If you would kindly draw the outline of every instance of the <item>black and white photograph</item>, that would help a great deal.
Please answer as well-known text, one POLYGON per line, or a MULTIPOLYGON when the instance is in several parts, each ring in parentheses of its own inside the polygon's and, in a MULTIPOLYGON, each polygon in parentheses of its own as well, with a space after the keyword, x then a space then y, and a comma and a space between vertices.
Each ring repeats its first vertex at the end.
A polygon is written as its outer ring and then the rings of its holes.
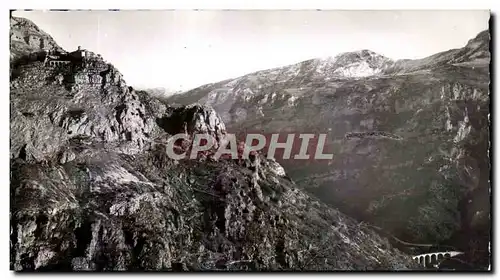
POLYGON ((34 10, 10 9, 9 152, 9 242, 10 270, 16 272, 330 272, 357 271, 492 272, 492 78, 492 12, 484 9, 395 10, 235 10, 211 9, 119 10, 34 10))

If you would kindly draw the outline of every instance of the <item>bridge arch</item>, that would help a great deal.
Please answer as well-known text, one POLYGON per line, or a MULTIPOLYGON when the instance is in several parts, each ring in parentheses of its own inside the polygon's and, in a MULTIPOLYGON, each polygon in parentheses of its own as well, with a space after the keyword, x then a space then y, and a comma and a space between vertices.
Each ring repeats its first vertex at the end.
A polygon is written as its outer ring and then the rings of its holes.
POLYGON ((430 259, 431 263, 436 263, 437 261, 437 254, 432 254, 431 257, 431 261, 430 259))

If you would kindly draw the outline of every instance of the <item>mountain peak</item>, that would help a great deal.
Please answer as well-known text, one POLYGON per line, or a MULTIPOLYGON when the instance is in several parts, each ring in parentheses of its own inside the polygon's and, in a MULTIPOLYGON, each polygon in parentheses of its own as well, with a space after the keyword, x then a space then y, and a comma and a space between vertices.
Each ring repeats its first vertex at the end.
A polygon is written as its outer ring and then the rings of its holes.
POLYGON ((341 53, 333 57, 329 57, 318 61, 317 71, 321 73, 329 73, 335 76, 338 76, 350 78, 366 77, 380 74, 389 66, 394 62, 391 59, 367 49, 357 50, 357 51, 341 53))
POLYGON ((362 50, 357 50, 348 52, 344 52, 336 55, 335 57, 350 56, 356 56, 360 58, 366 58, 374 56, 384 57, 383 56, 375 52, 368 49, 360 49, 362 50))
POLYGON ((485 30, 475 35, 477 36, 469 40, 466 46, 467 48, 476 49, 483 47, 487 49, 488 51, 489 47, 489 44, 491 39, 490 35, 489 30, 485 30))
POLYGON ((382 55, 370 50, 366 49, 362 49, 362 50, 353 51, 349 52, 344 52, 337 55, 332 58, 337 61, 339 63, 345 64, 366 61, 371 63, 384 62, 390 61, 392 60, 382 55))

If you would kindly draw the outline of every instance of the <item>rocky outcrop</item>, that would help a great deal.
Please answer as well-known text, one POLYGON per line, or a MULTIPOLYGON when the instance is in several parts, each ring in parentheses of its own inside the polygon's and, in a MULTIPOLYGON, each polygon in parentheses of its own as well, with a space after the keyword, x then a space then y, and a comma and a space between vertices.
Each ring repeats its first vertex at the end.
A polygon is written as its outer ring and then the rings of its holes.
POLYGON ((23 157, 27 160, 44 161, 51 161, 75 139, 86 137, 95 143, 120 143, 125 152, 134 153, 144 148, 150 140, 155 126, 155 118, 148 114, 144 105, 140 102, 138 94, 131 88, 126 86, 122 76, 113 66, 108 64, 105 73, 95 73, 93 68, 75 68, 70 65, 66 68, 53 68, 45 66, 40 62, 33 62, 19 67, 20 75, 11 81, 11 140, 11 155, 18 157, 23 150, 23 157), (92 82, 80 77, 87 77, 94 78, 92 82), (56 79, 62 76, 64 81, 56 79))
POLYGON ((178 132, 201 132, 219 136, 225 133, 225 124, 212 108, 200 105, 172 108, 128 86, 114 67, 99 59, 98 64, 106 67, 97 71, 95 66, 70 64, 59 67, 47 67, 39 60, 15 66, 16 75, 11 76, 11 105, 10 266, 15 271, 95 271, 272 270, 403 270, 417 268, 417 264, 406 254, 396 249, 377 233, 311 197, 301 190, 288 178, 280 164, 256 156, 248 162, 235 160, 203 161, 193 160, 175 161, 167 157, 163 141, 178 132))
POLYGON ((225 124, 214 109, 209 106, 204 106, 197 104, 192 104, 187 106, 175 108, 169 108, 166 114, 157 120, 158 125, 168 133, 172 135, 174 134, 183 133, 193 134, 197 133, 208 134, 210 135, 220 142, 223 136, 226 132, 225 124))
POLYGON ((29 58, 30 54, 32 55, 42 51, 51 49, 54 50, 63 50, 54 40, 51 36, 42 30, 31 21, 28 19, 10 16, 10 42, 11 50, 10 57, 11 63, 16 62, 20 59, 24 59, 29 58))

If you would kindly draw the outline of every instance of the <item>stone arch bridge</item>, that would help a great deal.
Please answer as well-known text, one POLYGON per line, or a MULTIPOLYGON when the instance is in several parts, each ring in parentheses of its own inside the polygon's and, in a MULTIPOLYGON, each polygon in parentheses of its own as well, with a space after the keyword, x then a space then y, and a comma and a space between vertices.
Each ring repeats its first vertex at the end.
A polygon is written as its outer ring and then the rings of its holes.
POLYGON ((411 257, 415 260, 420 264, 425 267, 436 264, 440 261, 444 259, 453 257, 459 255, 463 254, 463 252, 455 251, 447 251, 443 252, 438 252, 423 254, 418 255, 411 257))

